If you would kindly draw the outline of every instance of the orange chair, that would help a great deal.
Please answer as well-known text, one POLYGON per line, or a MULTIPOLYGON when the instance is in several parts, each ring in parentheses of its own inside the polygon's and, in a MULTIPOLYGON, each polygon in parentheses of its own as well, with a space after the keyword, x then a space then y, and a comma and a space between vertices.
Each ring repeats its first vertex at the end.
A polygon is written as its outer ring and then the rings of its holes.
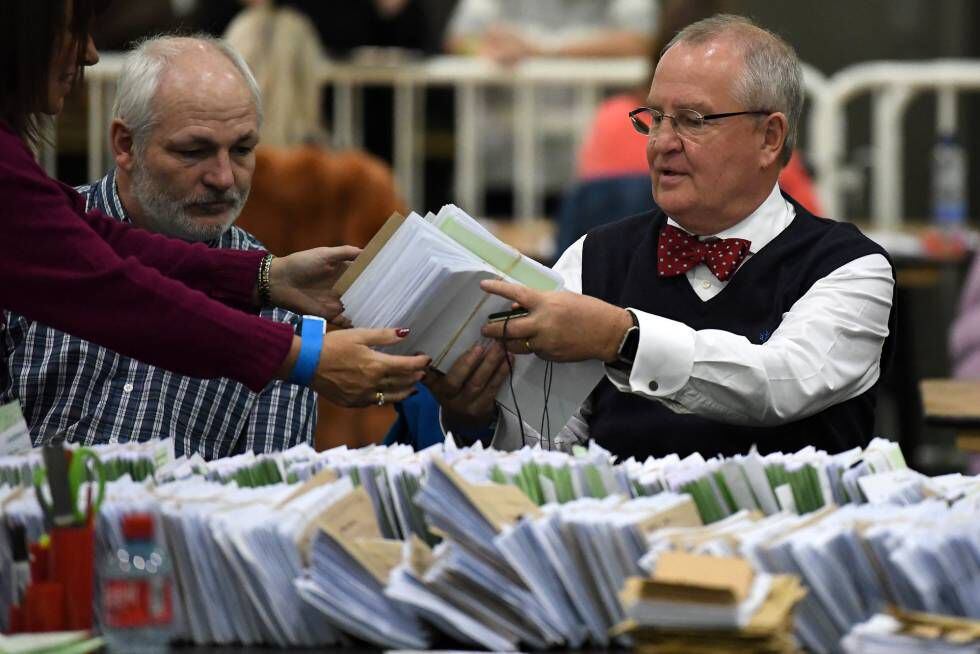
MULTIPOLYGON (((330 151, 313 145, 294 148, 259 147, 256 152, 256 166, 249 199, 236 224, 252 233, 273 253, 280 256, 313 247, 347 244, 364 246, 394 211, 405 213, 406 209, 395 188, 393 177, 387 165, 374 157, 357 151, 330 151)), ((347 410, 320 399, 315 447, 322 449, 344 444, 354 447, 381 441, 395 417, 395 411, 389 406, 347 410)))

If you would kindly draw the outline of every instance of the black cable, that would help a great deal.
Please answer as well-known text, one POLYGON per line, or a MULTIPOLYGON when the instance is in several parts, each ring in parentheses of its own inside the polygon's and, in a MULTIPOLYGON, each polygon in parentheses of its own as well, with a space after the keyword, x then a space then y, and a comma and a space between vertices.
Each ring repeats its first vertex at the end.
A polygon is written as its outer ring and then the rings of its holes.
MULTIPOLYGON (((509 385, 520 429, 521 435, 522 447, 526 447, 526 437, 524 425, 521 413, 517 399, 513 381, 513 366, 511 362, 510 352, 505 352, 509 373, 508 377, 509 381, 509 385)), ((511 316, 507 316, 504 321, 502 337, 506 348, 507 336, 507 327, 511 316)))
POLYGON ((546 364, 544 388, 544 414, 548 438, 548 450, 553 450, 553 444, 551 436, 551 431, 549 407, 550 394, 553 378, 553 362, 549 360, 546 364))

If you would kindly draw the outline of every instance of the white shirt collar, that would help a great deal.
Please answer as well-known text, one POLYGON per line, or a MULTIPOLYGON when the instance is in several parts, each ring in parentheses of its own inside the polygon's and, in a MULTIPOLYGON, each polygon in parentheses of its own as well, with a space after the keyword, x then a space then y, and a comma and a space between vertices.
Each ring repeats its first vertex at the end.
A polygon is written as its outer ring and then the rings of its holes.
MULTIPOLYGON (((750 252, 757 253, 783 231, 795 219, 795 208, 782 196, 777 182, 772 191, 759 207, 738 223, 727 229, 713 235, 699 237, 703 240, 710 237, 723 238, 741 238, 751 241, 750 252)), ((668 216, 667 224, 683 229, 674 219, 668 216)))

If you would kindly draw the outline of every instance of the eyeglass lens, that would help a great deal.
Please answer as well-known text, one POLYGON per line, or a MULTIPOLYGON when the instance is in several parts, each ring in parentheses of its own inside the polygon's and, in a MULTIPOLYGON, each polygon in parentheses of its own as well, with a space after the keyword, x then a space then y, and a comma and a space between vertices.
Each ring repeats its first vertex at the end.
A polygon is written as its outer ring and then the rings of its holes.
POLYGON ((682 134, 688 134, 696 132, 702 128, 704 123, 701 114, 693 110, 687 109, 679 109, 671 116, 652 108, 632 114, 631 119, 636 130, 643 134, 658 133, 662 124, 665 119, 672 120, 674 130, 682 134))

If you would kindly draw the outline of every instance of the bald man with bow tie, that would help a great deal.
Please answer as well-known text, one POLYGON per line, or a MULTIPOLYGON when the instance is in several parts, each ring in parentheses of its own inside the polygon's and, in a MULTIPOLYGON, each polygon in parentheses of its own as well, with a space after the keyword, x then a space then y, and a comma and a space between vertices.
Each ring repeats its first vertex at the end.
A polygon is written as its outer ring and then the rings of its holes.
MULTIPOLYGON (((557 361, 602 360, 606 375, 555 441, 561 449, 592 439, 622 458, 698 453, 708 456, 744 453, 755 443, 761 452, 797 450, 809 444, 834 453, 867 443, 873 434, 876 390, 894 342, 894 270, 884 250, 851 225, 814 216, 778 188, 777 177, 793 151, 803 103, 802 71, 796 53, 784 40, 741 17, 721 15, 688 26, 667 45, 656 71, 646 104, 625 115, 646 138, 653 194, 660 209, 597 228, 569 248, 556 264, 567 290, 547 293, 498 281, 483 282, 484 290, 510 299, 530 312, 524 317, 485 326, 483 334, 500 340, 509 352, 557 361)), ((441 425, 460 434, 481 426, 493 446, 508 449, 522 446, 521 425, 485 400, 499 383, 502 355, 466 356, 445 376, 428 380, 442 408, 441 425)))

